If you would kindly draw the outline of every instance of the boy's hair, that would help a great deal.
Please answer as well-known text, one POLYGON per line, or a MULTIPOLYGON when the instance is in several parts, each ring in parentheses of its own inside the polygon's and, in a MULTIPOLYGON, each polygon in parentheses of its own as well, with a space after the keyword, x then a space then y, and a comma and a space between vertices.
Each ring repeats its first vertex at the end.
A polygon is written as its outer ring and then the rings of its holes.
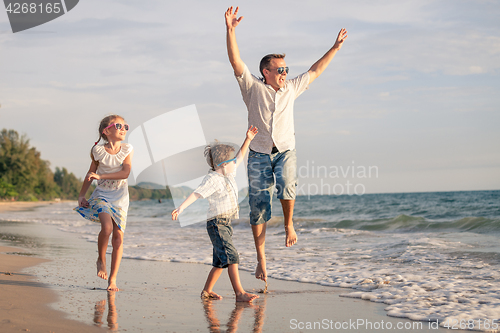
POLYGON ((260 66, 259 65, 260 72, 264 80, 265 80, 265 75, 264 77, 263 71, 264 69, 268 69, 270 63, 272 59, 281 59, 285 58, 285 54, 268 54, 261 59, 260 66))
POLYGON ((91 149, 90 155, 93 162, 94 161, 98 166, 99 162, 95 160, 92 152, 94 148, 100 141, 102 137, 103 141, 108 141, 107 136, 103 133, 104 129, 117 119, 125 120, 124 119, 124 118, 118 115, 114 114, 107 116, 102 119, 99 125, 99 130, 98 128, 99 134, 99 138, 91 149))
POLYGON ((218 164, 228 160, 234 157, 235 148, 230 145, 226 144, 220 143, 216 140, 215 142, 210 144, 205 147, 204 154, 207 162, 214 172, 218 164))

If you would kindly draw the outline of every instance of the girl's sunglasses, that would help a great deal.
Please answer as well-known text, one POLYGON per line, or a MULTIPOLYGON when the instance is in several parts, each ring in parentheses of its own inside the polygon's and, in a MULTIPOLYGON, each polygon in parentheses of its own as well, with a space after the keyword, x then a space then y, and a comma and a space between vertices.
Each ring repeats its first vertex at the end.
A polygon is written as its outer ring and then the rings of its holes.
POLYGON ((106 127, 103 131, 109 128, 114 126, 117 130, 123 129, 121 128, 123 127, 125 131, 128 131, 129 129, 129 125, 127 124, 123 124, 123 125, 119 123, 111 123, 110 125, 106 127))

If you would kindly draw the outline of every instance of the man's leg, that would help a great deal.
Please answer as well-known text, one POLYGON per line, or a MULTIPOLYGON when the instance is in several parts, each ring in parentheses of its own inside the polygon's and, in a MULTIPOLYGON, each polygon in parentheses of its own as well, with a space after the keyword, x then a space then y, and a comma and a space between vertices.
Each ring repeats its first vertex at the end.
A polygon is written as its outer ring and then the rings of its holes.
POLYGON ((269 155, 250 151, 248 161, 249 198, 250 214, 250 222, 252 229, 257 255, 258 264, 256 268, 255 277, 262 280, 267 281, 265 249, 265 243, 266 223, 271 217, 272 192, 274 185, 274 176, 272 170, 271 161, 269 155))
POLYGON ((255 277, 264 281, 267 281, 266 259, 265 252, 265 239, 266 229, 267 223, 256 225, 252 225, 252 229, 257 255, 258 264, 255 273, 255 277))
POLYGON ((293 224, 293 213, 295 200, 289 200, 281 199, 281 201, 284 217, 284 224, 286 235, 285 246, 289 247, 293 245, 297 242, 297 236, 293 224))
POLYGON ((297 236, 293 224, 293 213, 296 194, 297 179, 296 164, 296 154, 295 150, 289 150, 278 154, 277 154, 273 160, 274 172, 276 176, 276 181, 277 195, 281 202, 284 218, 284 226, 286 233, 285 245, 289 247, 293 245, 297 242, 297 236))

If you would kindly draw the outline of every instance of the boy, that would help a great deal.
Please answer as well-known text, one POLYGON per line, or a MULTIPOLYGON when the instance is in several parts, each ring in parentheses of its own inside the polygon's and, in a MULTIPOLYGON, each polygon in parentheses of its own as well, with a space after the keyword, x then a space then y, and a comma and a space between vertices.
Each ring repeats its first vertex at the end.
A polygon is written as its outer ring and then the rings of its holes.
POLYGON ((246 293, 241 285, 238 272, 239 256, 232 242, 232 232, 231 219, 238 218, 238 190, 234 178, 236 167, 242 162, 250 143, 258 132, 257 127, 251 126, 247 131, 245 141, 236 155, 233 147, 225 144, 213 144, 206 147, 204 154, 211 169, 198 188, 176 209, 172 213, 172 219, 177 220, 178 216, 191 204, 201 197, 209 200, 209 209, 207 219, 207 230, 213 245, 213 258, 212 269, 209 274, 201 295, 204 298, 223 299, 212 290, 223 269, 227 267, 231 283, 236 296, 236 301, 243 302, 250 302, 259 296, 250 293, 246 293))

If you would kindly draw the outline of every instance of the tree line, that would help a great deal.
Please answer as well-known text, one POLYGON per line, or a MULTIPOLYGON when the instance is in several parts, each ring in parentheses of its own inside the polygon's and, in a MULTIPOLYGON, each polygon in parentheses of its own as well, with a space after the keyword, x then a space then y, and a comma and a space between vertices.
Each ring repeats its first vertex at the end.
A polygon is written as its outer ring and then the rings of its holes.
MULTIPOLYGON (((68 200, 77 200, 83 182, 65 168, 56 167, 55 172, 50 169, 50 161, 42 160, 41 153, 34 148, 30 146, 29 139, 24 135, 20 136, 18 131, 3 129, 0 134, 0 200, 12 200, 27 201, 50 200, 58 198, 68 200)), ((131 200, 155 199, 155 200, 172 198, 172 194, 169 188, 161 189, 144 188, 140 186, 130 186, 129 191, 131 200)), ((171 189, 174 195, 183 190, 171 189)), ((91 186, 89 193, 96 187, 91 186)))

